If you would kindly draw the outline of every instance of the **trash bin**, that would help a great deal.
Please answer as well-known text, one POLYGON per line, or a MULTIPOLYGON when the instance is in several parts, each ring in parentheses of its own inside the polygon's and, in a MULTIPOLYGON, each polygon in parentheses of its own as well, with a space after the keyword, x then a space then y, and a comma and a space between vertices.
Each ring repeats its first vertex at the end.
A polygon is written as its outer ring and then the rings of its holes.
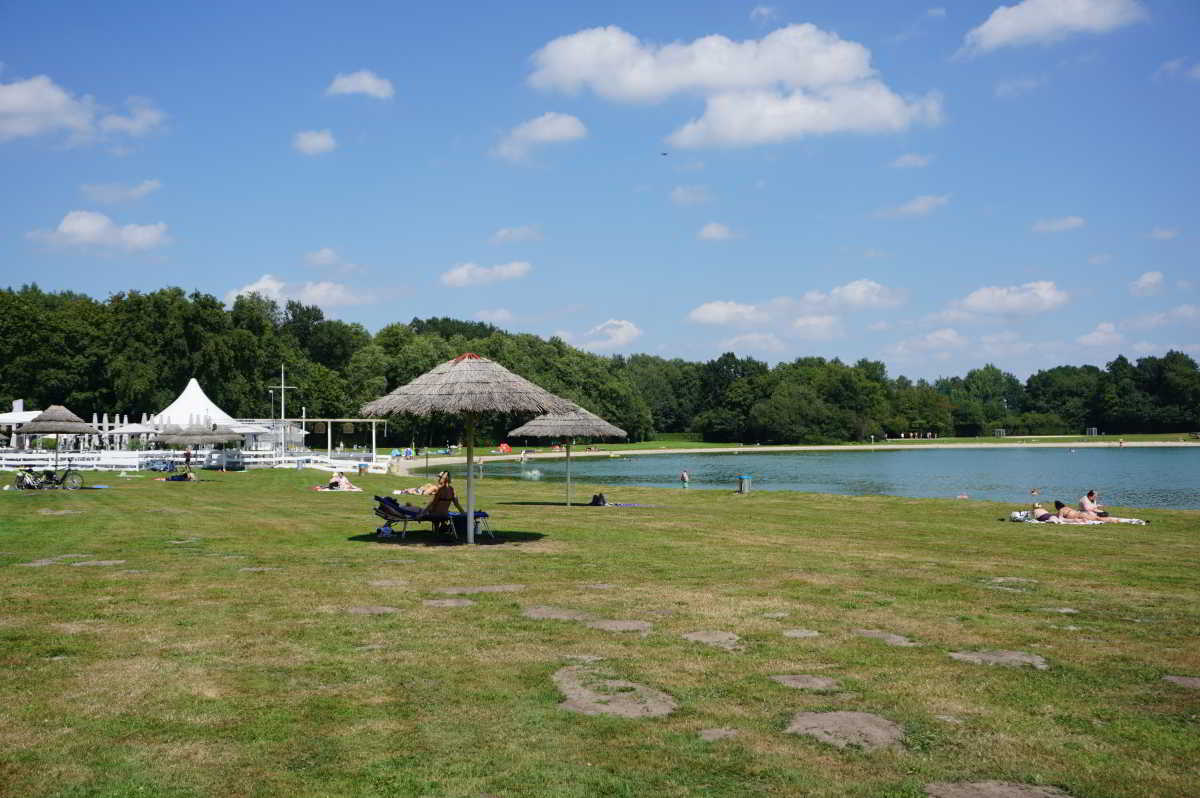
POLYGON ((368 473, 368 463, 360 463, 357 465, 358 475, 362 476, 368 473))
POLYGON ((740 475, 737 477, 738 483, 737 490, 736 492, 740 494, 749 494, 751 487, 751 475, 740 475))

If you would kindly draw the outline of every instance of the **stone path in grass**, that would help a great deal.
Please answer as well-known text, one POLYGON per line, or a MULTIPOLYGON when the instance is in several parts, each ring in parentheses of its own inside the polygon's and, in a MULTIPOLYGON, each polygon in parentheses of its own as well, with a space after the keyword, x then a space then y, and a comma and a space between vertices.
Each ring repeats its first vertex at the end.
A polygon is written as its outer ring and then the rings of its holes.
POLYGON ((1069 798, 1068 794, 1054 787, 995 781, 978 782, 934 783, 925 785, 925 793, 932 798, 1069 798))
POLYGON ((522 613, 524 617, 536 620, 557 620, 583 622, 590 628, 606 631, 622 633, 636 633, 644 636, 650 632, 653 625, 646 621, 634 620, 599 619, 587 612, 543 605, 534 605, 523 608, 522 613))
POLYGON ((520 584, 505 584, 503 585, 496 585, 469 587, 463 587, 459 586, 435 588, 435 592, 450 595, 464 595, 482 593, 492 593, 515 592, 523 590, 525 586, 520 584))
POLYGON ((1163 676, 1163 680, 1183 687, 1200 690, 1200 677, 1193 677, 1173 675, 1163 676))
POLYGON ((55 509, 43 508, 38 511, 40 515, 55 516, 72 515, 77 514, 81 514, 84 511, 72 509, 55 509))
POLYGON ((648 622, 637 620, 626 620, 601 619, 586 622, 586 627, 606 631, 624 633, 637 633, 644 636, 650 632, 652 625, 648 622))
POLYGON ((789 687, 802 690, 823 691, 829 691, 839 689, 839 682, 833 678, 802 674, 792 674, 788 675, 771 675, 770 678, 780 684, 789 687))
POLYGON ((396 587, 402 587, 407 585, 408 581, 404 579, 376 579, 367 581, 368 586, 385 588, 396 587))
POLYGON ((683 633, 684 639, 709 645, 729 651, 736 651, 743 650, 745 646, 740 642, 741 638, 732 632, 708 630, 683 633))
POLYGON ((676 700, 666 693, 648 686, 608 676, 595 666, 576 665, 562 668, 555 672, 552 679, 565 699, 559 706, 567 710, 588 715, 611 715, 630 718, 660 717, 672 713, 678 706, 676 700))
POLYGON ((14 565, 26 567, 43 567, 53 565, 62 564, 62 560, 75 559, 86 559, 93 556, 92 554, 84 554, 68 553, 49 558, 41 559, 25 563, 15 563, 14 565))
POLYGON ((1025 652, 1000 650, 989 650, 991 651, 951 652, 948 656, 953 659, 974 664, 993 665, 1012 667, 1020 667, 1029 666, 1039 670, 1047 670, 1049 666, 1043 657, 1025 652))
POLYGON ((900 647, 914 647, 923 645, 904 636, 879 630, 869 629, 855 629, 851 631, 857 635, 879 640, 888 645, 900 647))
POLYGON ((423 604, 428 607, 447 608, 473 606, 476 602, 470 599, 460 598, 449 598, 447 599, 430 599, 424 600, 423 604))
POLYGON ((785 637, 799 639, 814 638, 820 636, 820 632, 814 630, 804 629, 789 629, 783 631, 782 634, 785 637))
POLYGON ((740 733, 735 729, 723 727, 721 728, 714 728, 699 730, 698 735, 702 740, 712 742, 735 737, 740 733))
POLYGON ((239 572, 252 573, 259 573, 282 570, 275 567, 244 567, 239 569, 239 572))
POLYGON ((71 566, 76 567, 109 567, 124 564, 126 560, 88 560, 86 561, 82 561, 70 563, 71 566))
POLYGON ((903 729, 897 724, 873 713, 845 711, 829 712, 802 712, 795 714, 785 733, 809 736, 839 748, 857 747, 867 750, 874 750, 898 745, 903 739, 903 729))

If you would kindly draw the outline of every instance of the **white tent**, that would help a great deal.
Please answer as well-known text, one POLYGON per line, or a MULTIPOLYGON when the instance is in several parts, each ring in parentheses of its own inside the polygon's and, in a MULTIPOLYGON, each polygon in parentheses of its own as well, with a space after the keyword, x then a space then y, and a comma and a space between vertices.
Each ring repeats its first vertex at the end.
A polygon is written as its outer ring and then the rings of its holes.
POLYGON ((202 424, 218 424, 222 426, 228 426, 236 423, 235 419, 216 405, 204 392, 195 378, 191 378, 179 397, 166 408, 153 417, 152 422, 159 425, 172 424, 183 426, 202 424))

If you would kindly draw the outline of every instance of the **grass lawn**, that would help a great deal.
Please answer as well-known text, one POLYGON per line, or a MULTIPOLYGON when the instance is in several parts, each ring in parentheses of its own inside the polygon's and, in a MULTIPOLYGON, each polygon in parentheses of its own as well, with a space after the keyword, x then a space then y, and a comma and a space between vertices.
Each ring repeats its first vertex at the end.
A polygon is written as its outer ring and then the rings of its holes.
POLYGON ((404 543, 376 542, 372 495, 424 479, 358 476, 360 494, 311 493, 322 473, 279 470, 204 475, 196 485, 104 476, 112 490, 0 495, 0 796, 462 796, 922 796, 927 782, 998 780, 1057 786, 1076 798, 1196 796, 1200 755, 1200 691, 1162 680, 1165 675, 1200 676, 1200 511, 1130 511, 1153 525, 1041 526, 997 522, 1012 507, 978 502, 760 492, 741 497, 719 492, 577 486, 645 507, 563 507, 561 485, 485 480, 479 497, 504 545, 442 546, 421 532, 404 543), (567 712, 553 676, 568 666, 664 691, 679 705, 670 715, 635 719, 567 712), (784 732, 798 712, 871 712, 899 726, 902 743, 872 752, 784 732), (653 625, 645 635, 522 615, 533 604, 653 625), (969 664, 949 657, 949 652, 1020 651, 1045 657, 1047 670, 969 664), (734 632, 742 649, 732 651, 682 638, 700 630, 734 632), (769 678, 799 673, 836 680, 827 691, 794 689, 769 678), (900 647, 853 632, 882 629, 921 644, 900 647), (516 591, 447 595, 440 588, 523 585, 516 591), (738 736, 708 743, 697 733, 714 727, 736 730, 738 736), (469 598, 469 606, 427 606, 426 599, 469 598), (820 636, 785 637, 798 628, 820 636))

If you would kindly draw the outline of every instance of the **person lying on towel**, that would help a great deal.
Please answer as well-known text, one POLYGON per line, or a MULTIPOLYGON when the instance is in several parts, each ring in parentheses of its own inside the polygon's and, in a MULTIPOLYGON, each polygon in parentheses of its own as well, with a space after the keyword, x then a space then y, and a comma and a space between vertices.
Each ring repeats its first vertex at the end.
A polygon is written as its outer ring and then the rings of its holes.
POLYGON ((360 491, 362 490, 352 484, 343 472, 336 472, 327 485, 323 486, 315 486, 313 490, 322 491, 360 491))

